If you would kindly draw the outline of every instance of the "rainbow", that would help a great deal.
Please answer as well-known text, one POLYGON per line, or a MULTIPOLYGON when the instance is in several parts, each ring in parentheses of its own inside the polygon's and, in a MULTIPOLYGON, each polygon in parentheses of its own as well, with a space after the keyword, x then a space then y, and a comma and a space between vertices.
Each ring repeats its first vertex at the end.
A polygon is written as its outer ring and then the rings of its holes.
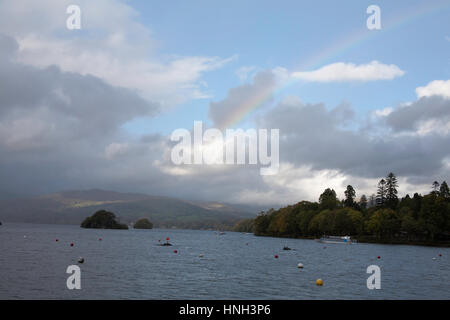
MULTIPOLYGON (((381 8, 381 30, 373 31, 368 30, 365 26, 365 20, 363 26, 349 35, 347 33, 344 38, 339 39, 329 46, 315 53, 295 69, 302 70, 313 70, 336 59, 336 58, 378 35, 385 33, 399 27, 404 26, 422 17, 450 8, 450 1, 446 0, 439 1, 423 1, 418 5, 411 7, 406 7, 392 16, 389 20, 383 19, 383 8, 381 8)), ((232 128, 241 122, 254 110, 266 103, 276 95, 280 93, 301 80, 291 78, 290 80, 285 82, 280 86, 264 88, 252 96, 240 102, 239 106, 231 112, 224 118, 219 127, 222 129, 227 128, 232 128)))

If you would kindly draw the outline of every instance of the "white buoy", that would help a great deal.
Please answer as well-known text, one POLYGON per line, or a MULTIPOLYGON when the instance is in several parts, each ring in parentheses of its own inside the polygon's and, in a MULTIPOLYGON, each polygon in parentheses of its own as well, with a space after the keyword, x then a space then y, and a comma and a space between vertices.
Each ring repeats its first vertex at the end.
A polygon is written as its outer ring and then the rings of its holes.
POLYGON ((299 268, 303 268, 303 264, 301 263, 299 263, 297 267, 299 268))
POLYGON ((79 256, 78 262, 80 263, 84 263, 84 258, 80 257, 79 256))

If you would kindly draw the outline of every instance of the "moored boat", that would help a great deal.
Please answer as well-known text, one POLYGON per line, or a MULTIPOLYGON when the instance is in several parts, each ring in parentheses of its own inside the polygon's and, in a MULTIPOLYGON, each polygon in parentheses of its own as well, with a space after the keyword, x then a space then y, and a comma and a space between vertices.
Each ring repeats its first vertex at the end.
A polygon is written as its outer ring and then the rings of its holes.
POLYGON ((316 241, 323 243, 328 243, 345 244, 349 244, 356 243, 356 240, 353 239, 349 236, 324 236, 319 239, 316 239, 316 241))

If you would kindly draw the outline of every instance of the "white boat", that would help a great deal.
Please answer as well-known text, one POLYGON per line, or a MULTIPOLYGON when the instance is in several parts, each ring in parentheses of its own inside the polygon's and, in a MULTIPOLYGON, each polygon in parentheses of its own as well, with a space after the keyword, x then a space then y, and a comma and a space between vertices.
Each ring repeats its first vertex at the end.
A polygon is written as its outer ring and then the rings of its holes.
POLYGON ((356 243, 356 240, 351 239, 351 237, 349 236, 324 236, 319 239, 316 239, 316 241, 323 243, 328 243, 345 244, 349 244, 356 243))

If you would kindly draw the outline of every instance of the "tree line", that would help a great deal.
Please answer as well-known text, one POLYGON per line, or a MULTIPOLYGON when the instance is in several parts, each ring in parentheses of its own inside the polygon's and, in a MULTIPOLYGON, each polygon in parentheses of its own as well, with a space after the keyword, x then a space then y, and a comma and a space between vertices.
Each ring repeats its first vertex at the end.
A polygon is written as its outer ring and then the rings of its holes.
POLYGON ((262 212, 254 219, 243 220, 236 224, 234 230, 244 232, 251 232, 259 236, 296 237, 312 238, 324 235, 351 235, 363 241, 402 243, 413 242, 450 242, 450 191, 446 181, 440 183, 436 181, 432 184, 430 193, 423 196, 415 192, 412 197, 408 194, 399 200, 398 193, 398 181, 394 173, 390 173, 379 181, 376 193, 369 196, 361 195, 358 200, 355 189, 350 184, 346 188, 343 199, 339 200, 336 193, 333 189, 327 188, 320 196, 318 202, 303 201, 277 210, 271 209, 266 212, 262 212))

